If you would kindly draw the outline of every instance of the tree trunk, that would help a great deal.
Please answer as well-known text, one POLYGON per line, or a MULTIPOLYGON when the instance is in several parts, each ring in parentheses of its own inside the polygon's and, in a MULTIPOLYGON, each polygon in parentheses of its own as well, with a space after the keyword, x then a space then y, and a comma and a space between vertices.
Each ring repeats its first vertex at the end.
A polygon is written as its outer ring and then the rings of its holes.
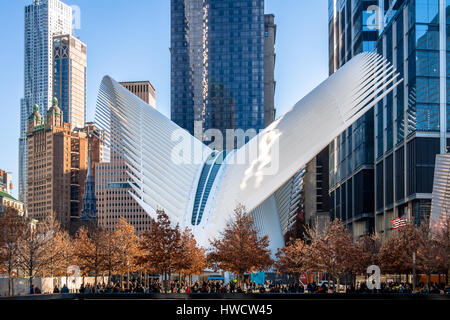
POLYGON ((30 289, 33 285, 33 278, 32 273, 33 275, 33 270, 31 267, 29 270, 29 283, 30 287, 29 285, 30 289))
POLYGON ((12 284, 13 279, 12 278, 12 272, 9 272, 8 275, 8 292, 9 296, 12 296, 13 295, 12 284))

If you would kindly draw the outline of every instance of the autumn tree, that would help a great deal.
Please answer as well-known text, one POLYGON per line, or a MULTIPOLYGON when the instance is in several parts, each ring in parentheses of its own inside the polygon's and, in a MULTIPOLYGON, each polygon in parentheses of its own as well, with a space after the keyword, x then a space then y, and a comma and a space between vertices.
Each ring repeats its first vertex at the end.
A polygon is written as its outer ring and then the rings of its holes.
POLYGON ((22 235, 25 228, 25 222, 24 218, 19 216, 17 211, 11 208, 7 208, 0 220, 0 273, 6 272, 8 279, 8 295, 14 295, 13 282, 13 273, 19 266, 19 240, 22 235))
POLYGON ((74 242, 74 254, 77 264, 84 275, 94 274, 95 278, 94 285, 96 288, 98 277, 104 266, 105 257, 104 242, 104 237, 108 235, 103 230, 96 226, 93 225, 88 228, 83 226, 77 231, 74 242))
POLYGON ((384 272, 389 272, 395 274, 411 274, 413 270, 413 254, 417 254, 418 249, 420 245, 420 241, 421 235, 417 227, 413 223, 408 223, 407 225, 396 230, 396 232, 382 244, 379 255, 380 266, 384 272))
POLYGON ((68 268, 74 264, 74 241, 73 239, 66 230, 61 230, 55 234, 54 241, 53 249, 55 253, 56 270, 55 271, 57 276, 65 276, 67 284, 68 275, 68 268))
POLYGON ((104 237, 102 245, 104 250, 103 261, 104 271, 108 273, 108 283, 110 283, 112 274, 117 271, 120 262, 117 258, 118 254, 117 253, 117 241, 114 237, 114 231, 104 230, 103 233, 104 237))
POLYGON ((178 258, 177 267, 177 271, 181 274, 189 277, 190 283, 192 279, 192 275, 199 274, 206 268, 206 249, 198 247, 195 238, 190 229, 186 228, 183 232, 181 236, 181 244, 180 253, 177 258, 178 258))
POLYGON ((171 274, 176 271, 177 263, 179 260, 179 256, 181 249, 181 236, 178 224, 174 227, 173 227, 167 214, 162 210, 157 210, 157 220, 152 220, 151 229, 144 232, 141 239, 139 247, 141 254, 138 258, 138 263, 142 266, 144 266, 147 271, 156 272, 163 276, 164 287, 167 292, 167 281, 170 280, 171 274))
POLYGON ((115 251, 117 263, 117 270, 122 279, 124 274, 127 274, 127 288, 129 288, 129 281, 130 273, 136 271, 137 269, 136 263, 135 263, 139 248, 139 238, 135 234, 135 228, 131 225, 122 217, 116 224, 114 229, 113 236, 115 243, 115 251))
POLYGON ((365 234, 358 238, 356 242, 359 247, 361 251, 361 255, 358 260, 360 264, 360 272, 365 273, 368 267, 372 265, 379 265, 379 253, 381 248, 382 242, 381 238, 379 234, 365 234))
POLYGON ((219 237, 211 241, 211 248, 207 255, 207 260, 209 264, 213 269, 218 270, 230 271, 238 276, 239 283, 241 282, 245 273, 260 270, 260 271, 269 269, 273 265, 273 260, 271 259, 268 236, 259 237, 252 217, 246 212, 246 208, 242 205, 238 205, 234 211, 234 215, 232 219, 228 221, 224 230, 220 233, 219 237))
POLYGON ((55 221, 51 216, 46 219, 41 221, 35 221, 26 223, 24 231, 19 239, 19 260, 22 268, 26 273, 29 278, 29 285, 32 286, 32 283, 35 276, 43 273, 45 269, 51 263, 53 258, 52 249, 53 240, 55 235, 55 221))
POLYGON ((279 249, 276 255, 277 259, 275 263, 275 267, 277 271, 282 274, 288 274, 294 276, 296 282, 298 282, 301 273, 308 271, 310 264, 310 255, 311 257, 310 246, 306 242, 300 239, 296 239, 289 242, 286 246, 281 249, 279 249))
POLYGON ((49 216, 45 221, 47 225, 49 238, 46 244, 46 250, 44 258, 46 262, 41 271, 40 270, 40 275, 44 277, 45 276, 52 277, 61 273, 61 269, 62 259, 60 250, 64 249, 60 246, 63 244, 60 237, 64 231, 59 222, 53 216, 49 216))
POLYGON ((430 277, 432 273, 442 271, 439 258, 440 249, 439 247, 439 243, 431 231, 430 225, 428 221, 423 221, 420 226, 415 226, 418 230, 419 239, 419 245, 417 249, 417 255, 416 259, 417 269, 422 272, 426 274, 428 286, 430 285, 430 277))
POLYGON ((340 277, 347 274, 355 274, 359 267, 358 262, 362 254, 360 249, 357 245, 353 243, 352 235, 347 230, 340 220, 336 219, 327 225, 325 230, 311 242, 310 269, 326 273, 336 280, 339 288, 340 277))

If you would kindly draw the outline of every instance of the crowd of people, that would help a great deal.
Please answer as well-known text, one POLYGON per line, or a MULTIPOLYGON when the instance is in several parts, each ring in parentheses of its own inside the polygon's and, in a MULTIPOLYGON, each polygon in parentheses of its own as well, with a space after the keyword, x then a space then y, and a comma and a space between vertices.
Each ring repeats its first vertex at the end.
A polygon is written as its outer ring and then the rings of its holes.
MULTIPOLYGON (((231 281, 225 284, 221 281, 210 280, 204 281, 197 281, 190 284, 186 282, 174 281, 161 282, 158 280, 152 280, 149 284, 145 285, 141 282, 135 281, 129 283, 123 282, 98 283, 97 286, 90 284, 82 284, 78 290, 70 291, 65 284, 60 288, 56 285, 53 291, 54 294, 81 293, 81 294, 132 293, 150 294, 153 293, 177 293, 194 294, 198 293, 209 294, 243 293, 247 294, 264 293, 312 293, 317 294, 326 293, 331 294, 337 292, 336 286, 332 283, 325 282, 320 285, 313 282, 306 285, 299 283, 292 283, 288 284, 267 282, 263 285, 248 281, 244 281, 242 285, 238 285, 237 281, 231 281)), ((369 289, 365 282, 358 283, 357 287, 350 285, 346 287, 342 286, 340 292, 353 293, 381 293, 388 294, 392 293, 409 294, 413 293, 413 286, 409 283, 392 281, 387 283, 382 283, 380 289, 369 289)), ((415 289, 414 293, 439 294, 450 294, 450 286, 433 283, 429 286, 421 283, 415 289)), ((42 291, 37 287, 30 287, 30 294, 38 294, 42 291)))
MULTIPOLYGON (((413 287, 411 283, 393 281, 388 283, 381 283, 381 289, 376 291, 382 293, 402 293, 406 294, 409 293, 413 293, 413 287)), ((423 284, 425 283, 420 283, 415 289, 414 293, 435 294, 450 294, 450 287, 443 284, 431 283, 430 286, 423 284)), ((365 283, 362 283, 359 288, 359 292, 372 292, 372 290, 368 289, 365 283)))
POLYGON ((225 284, 221 281, 208 280, 206 281, 197 281, 191 284, 185 282, 171 281, 165 284, 157 280, 153 280, 147 287, 140 283, 134 282, 127 286, 126 282, 122 286, 118 283, 111 283, 107 285, 102 283, 97 285, 96 290, 93 285, 87 284, 86 286, 82 285, 78 292, 81 293, 184 293, 188 294, 195 293, 216 294, 235 293, 285 293, 304 292, 306 291, 297 289, 304 286, 281 284, 273 284, 269 282, 263 285, 258 284, 246 281, 242 285, 238 285, 236 281, 231 281, 225 284))
MULTIPOLYGON (((395 293, 404 294, 420 293, 425 294, 450 294, 450 286, 446 286, 443 284, 431 283, 429 287, 421 282, 414 290, 411 283, 392 281, 387 282, 380 283, 380 289, 369 289, 365 282, 360 282, 357 286, 351 285, 345 287, 344 292, 349 294, 360 293, 374 293, 391 294, 395 293)), ((335 293, 336 289, 334 285, 327 286, 327 285, 318 286, 314 283, 312 283, 307 285, 308 292, 315 293, 335 293)))

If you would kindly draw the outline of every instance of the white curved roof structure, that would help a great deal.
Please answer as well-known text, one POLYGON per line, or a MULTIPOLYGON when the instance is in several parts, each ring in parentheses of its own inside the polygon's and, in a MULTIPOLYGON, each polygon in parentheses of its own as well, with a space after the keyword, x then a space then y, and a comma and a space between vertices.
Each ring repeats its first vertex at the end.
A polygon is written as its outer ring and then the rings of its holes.
POLYGON ((212 150, 107 76, 102 80, 96 113, 97 126, 110 133, 106 142, 126 159, 131 183, 135 192, 133 196, 148 214, 154 217, 156 209, 163 208, 173 221, 191 228, 201 245, 205 245, 222 230, 237 204, 242 203, 255 215, 261 233, 269 233, 273 249, 283 245, 280 223, 276 213, 277 207, 272 195, 336 137, 392 90, 400 81, 392 66, 382 57, 374 53, 364 53, 355 57, 301 100, 289 111, 241 148, 228 154, 212 150))
POLYGON ((432 199, 430 226, 434 233, 440 233, 445 227, 447 219, 450 217, 450 153, 445 154, 439 154, 436 156, 436 160, 434 177, 432 199))
POLYGON ((177 131, 182 139, 191 142, 201 158, 204 153, 208 155, 213 151, 196 139, 192 139, 189 133, 178 126, 118 83, 106 76, 101 83, 96 112, 96 124, 108 133, 106 142, 125 158, 131 185, 135 192, 133 196, 148 214, 155 217, 155 211, 159 208, 164 209, 174 222, 181 223, 191 195, 196 186, 196 181, 201 161, 196 164, 192 161, 179 164, 171 161, 171 153, 177 146, 178 142, 172 139, 172 134, 177 131))

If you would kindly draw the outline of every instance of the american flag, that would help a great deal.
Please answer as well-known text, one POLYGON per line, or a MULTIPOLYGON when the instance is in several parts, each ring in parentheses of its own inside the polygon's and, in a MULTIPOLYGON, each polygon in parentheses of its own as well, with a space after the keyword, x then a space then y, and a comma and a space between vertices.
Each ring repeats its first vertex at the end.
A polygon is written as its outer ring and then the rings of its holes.
POLYGON ((397 229, 401 227, 403 227, 407 225, 407 214, 405 213, 402 217, 390 220, 393 225, 393 229, 397 229))

